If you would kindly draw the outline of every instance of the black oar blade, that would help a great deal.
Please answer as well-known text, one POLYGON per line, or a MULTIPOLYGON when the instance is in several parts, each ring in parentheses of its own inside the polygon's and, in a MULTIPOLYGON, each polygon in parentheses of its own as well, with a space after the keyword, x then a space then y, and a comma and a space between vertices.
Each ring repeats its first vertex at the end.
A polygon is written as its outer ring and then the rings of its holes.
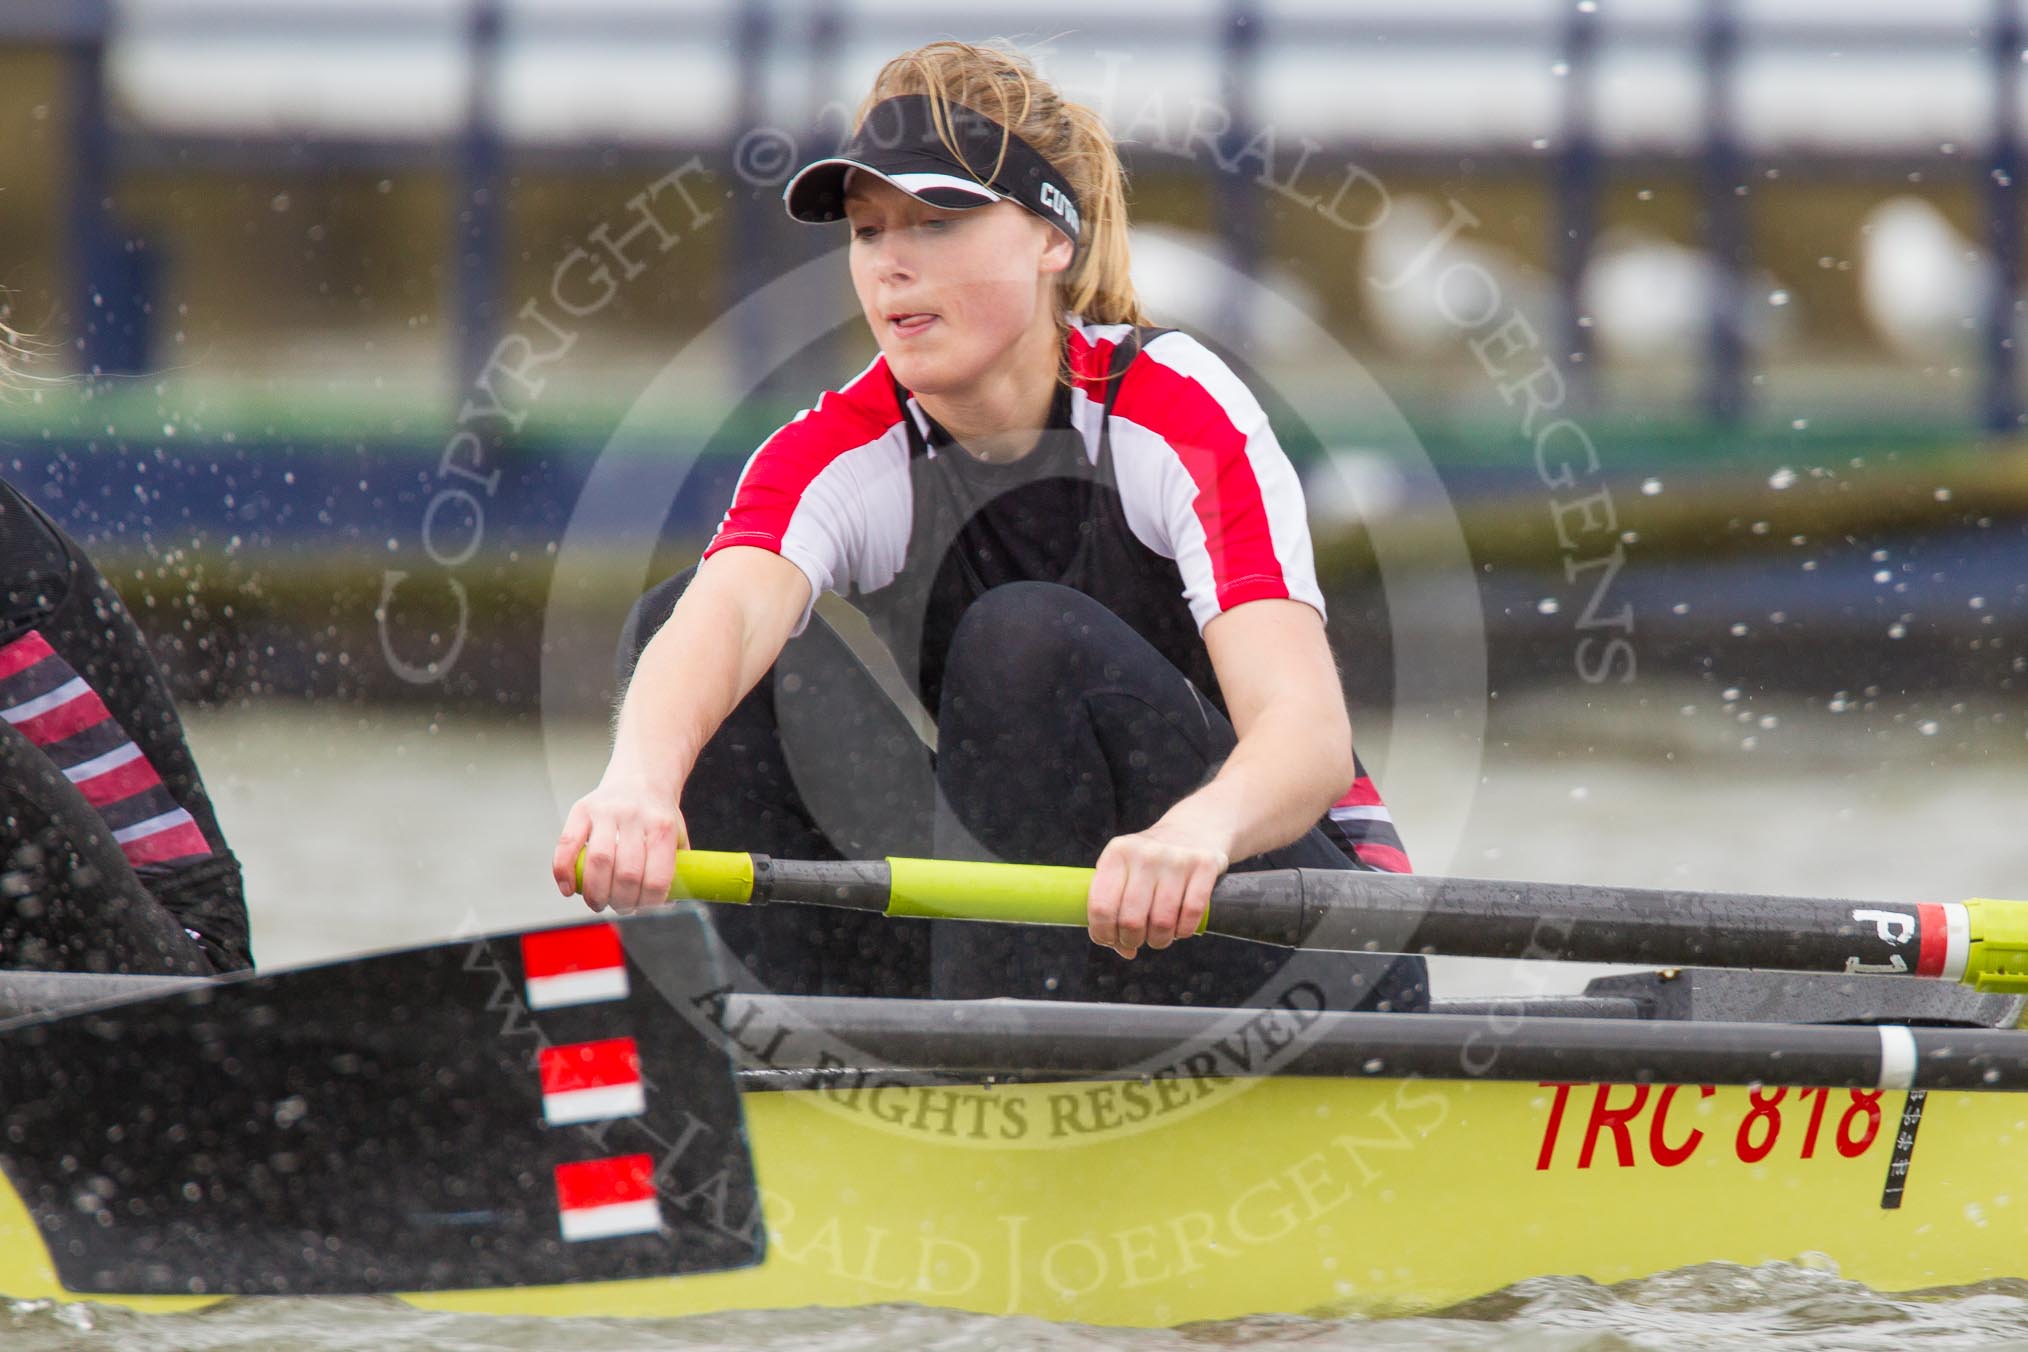
POLYGON ((764 1242, 733 1072, 725 1053, 675 1007, 714 987, 711 941, 702 919, 686 909, 633 920, 464 942, 203 987, 85 1014, 18 1026, 0 1035, 0 1163, 35 1217, 65 1288, 80 1293, 364 1293, 559 1283, 700 1272, 758 1263, 764 1242))

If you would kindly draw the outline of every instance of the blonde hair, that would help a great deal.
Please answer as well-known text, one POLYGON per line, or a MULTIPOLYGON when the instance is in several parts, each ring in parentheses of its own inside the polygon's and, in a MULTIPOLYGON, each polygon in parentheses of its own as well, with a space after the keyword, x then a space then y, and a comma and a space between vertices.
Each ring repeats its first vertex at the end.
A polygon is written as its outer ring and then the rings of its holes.
POLYGON ((1065 99, 1038 74, 1029 58, 1010 47, 942 40, 903 53, 884 65, 853 119, 856 131, 874 106, 889 98, 913 94, 928 95, 939 137, 963 162, 948 105, 955 104, 990 118, 1038 152, 1068 180, 1082 218, 1084 235, 1071 265, 1057 281, 1059 339, 1065 338, 1067 312, 1098 324, 1149 324, 1131 282, 1125 173, 1114 141, 1100 116, 1090 108, 1065 99))
POLYGON ((45 381, 47 377, 31 374, 26 369, 28 364, 44 354, 39 344, 10 327, 4 319, 0 319, 0 402, 5 402, 32 382, 45 381))

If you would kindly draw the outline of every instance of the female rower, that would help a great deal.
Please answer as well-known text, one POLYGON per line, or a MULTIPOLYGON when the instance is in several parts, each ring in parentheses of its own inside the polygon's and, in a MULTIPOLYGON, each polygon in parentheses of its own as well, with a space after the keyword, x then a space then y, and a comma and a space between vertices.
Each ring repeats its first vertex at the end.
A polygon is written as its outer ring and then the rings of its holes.
MULTIPOLYGON (((131 616, 80 546, 20 490, 0 479, 0 845, 0 968, 201 975, 251 966, 247 917, 239 866, 222 835, 161 673, 131 616)), ((20 376, 21 340, 0 324, 0 392, 20 376)))
POLYGON ((757 980, 776 990, 1238 1003, 1281 997, 1300 976, 1336 1005, 1417 1008, 1427 1003, 1420 958, 1300 958, 1194 933, 1216 879, 1230 867, 1408 868, 1384 807, 1358 762, 1324 622, 1299 483, 1258 402, 1226 365, 1187 334, 1149 326, 1129 280, 1123 167, 1098 115, 1060 97, 1018 53, 940 41, 894 59, 879 73, 845 148, 797 173, 784 194, 793 219, 850 222, 850 275, 880 358, 776 433, 753 455, 701 564, 644 596, 622 637, 620 667, 628 683, 603 779, 570 810, 553 857, 554 879, 567 896, 581 849, 586 903, 627 913, 665 898, 678 847, 752 850, 787 857, 925 854, 1095 866, 1088 934, 763 911, 714 917, 757 980), (937 719, 935 768, 908 724, 812 605, 827 588, 851 596, 937 719))

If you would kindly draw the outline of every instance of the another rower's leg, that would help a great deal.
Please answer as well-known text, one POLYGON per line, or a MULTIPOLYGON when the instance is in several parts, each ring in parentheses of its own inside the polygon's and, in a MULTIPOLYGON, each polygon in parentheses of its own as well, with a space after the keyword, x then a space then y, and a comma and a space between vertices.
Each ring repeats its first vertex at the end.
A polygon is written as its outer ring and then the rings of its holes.
POLYGON ((239 866, 225 841, 160 670, 131 615, 79 545, 13 487, 0 481, 0 664, 6 674, 0 697, 15 725, 53 766, 84 786, 99 823, 119 833, 121 854, 142 886, 199 943, 210 966, 222 971, 251 966, 248 923, 239 866), (61 698, 61 706, 31 717, 22 711, 61 698))
POLYGON ((12 726, 0 721, 0 837, 6 845, 0 860, 0 969, 208 976, 215 964, 173 914, 150 894, 114 839, 106 820, 42 750, 12 726))
MULTIPOLYGON (((938 853, 1089 867, 1111 837, 1144 828, 1211 777, 1237 742, 1229 722, 1171 663, 1120 619, 1083 594, 1050 584, 1023 583, 994 589, 968 609, 953 640, 940 707, 938 772, 948 816, 939 820, 938 853)), ((1077 932, 946 926, 935 944, 937 992, 961 998, 995 995, 1220 1005, 1273 1003, 1300 982, 1319 989, 1334 1008, 1426 1008, 1428 978, 1421 958, 1374 955, 1299 954, 1223 938, 1198 937, 1126 961, 1077 932)), ((1278 867, 1345 868, 1356 866, 1317 828, 1287 847, 1235 864, 1236 870, 1278 867)))
MULTIPOLYGON (((748 851, 796 859, 830 859, 925 854, 930 847, 933 780, 929 754, 907 720, 835 630, 815 614, 804 632, 787 643, 773 668, 735 708, 703 750, 683 791, 682 809, 691 844, 697 848, 748 851)), ((839 911, 780 906, 760 909, 714 908, 711 918, 720 936, 748 971, 744 985, 779 993, 922 996, 928 993, 928 925, 839 911)), ((691 568, 651 590, 634 606, 619 644, 618 673, 623 686, 647 642, 666 620, 695 570, 691 568)))

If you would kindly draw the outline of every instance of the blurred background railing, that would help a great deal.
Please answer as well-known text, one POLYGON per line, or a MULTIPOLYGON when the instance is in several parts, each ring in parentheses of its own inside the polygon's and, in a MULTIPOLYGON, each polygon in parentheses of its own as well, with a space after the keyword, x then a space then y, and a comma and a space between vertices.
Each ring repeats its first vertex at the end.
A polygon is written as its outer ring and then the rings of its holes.
MULTIPOLYGON (((742 138, 759 126, 786 128, 808 152, 836 134, 881 59, 929 32, 1044 34, 1048 73, 1107 110, 1128 146, 1142 224, 1184 231, 1254 276, 1271 263, 1292 274, 1335 332, 1379 358, 1422 356, 1415 316, 1392 314, 1361 297, 1358 249, 1309 231, 1244 169, 1249 145, 1370 169, 1394 199, 1465 198, 1479 222, 1474 237, 1538 294, 1577 384, 1597 401, 1688 409, 1720 421, 1781 414, 1827 392, 2003 429, 2020 420, 2014 333, 2020 278, 2021 5, 2008 0, 1822 5, 1764 0, 1339 5, 1328 0, 1202 0, 1096 17, 1087 6, 788 5, 601 0, 20 0, 0 10, 9 120, 28 131, 0 150, 12 310, 67 343, 78 369, 124 374, 230 360, 234 379, 380 367, 421 391, 472 369, 539 261, 604 185, 700 153, 723 175, 742 138)), ((630 318, 660 338, 733 301, 815 240, 781 225, 770 193, 745 191, 710 263, 690 262, 695 284, 630 318)), ((1384 253, 1388 230, 1378 223, 1350 243, 1384 253)))
MULTIPOLYGON (((555 543, 588 460, 679 350, 704 386, 749 369, 781 339, 738 302, 840 241, 782 219, 777 196, 793 160, 829 149, 883 59, 934 35, 1020 37, 1068 94, 1098 106, 1123 141, 1134 183, 1136 273, 1156 319, 1200 330, 1306 416, 1286 437, 1299 457, 1371 447, 1376 412, 1352 397, 1317 328, 1349 352, 1407 417, 1465 519, 1493 619, 1526 630, 1562 565, 1529 460, 1516 388, 1494 376, 1439 282, 1395 285, 1433 242, 1539 336, 1563 402, 1599 448, 1661 639, 1742 591, 1731 562, 1767 576, 1776 544, 1835 541, 1856 571, 1777 612, 1853 617, 1868 636, 1927 618, 1868 591, 1880 535, 1986 530, 2028 506, 2018 461, 2024 43, 2021 0, 1859 0, 1833 7, 1793 0, 1183 0, 1153 8, 650 0, 14 0, 0 8, 0 105, 18 134, 0 140, 0 274, 10 323, 43 341, 70 380, 0 409, 15 464, 84 534, 197 596, 192 569, 231 578, 243 611, 278 611, 289 570, 344 555, 368 575, 411 556, 445 438, 524 308, 553 295, 572 252, 625 227, 638 194, 694 161, 679 216, 712 213, 580 325, 540 396, 485 434, 506 485, 488 498, 484 558, 522 566, 555 543), (1649 569, 1690 556, 1696 578, 1649 569)), ((735 427, 699 424, 680 398, 654 411, 670 438, 703 446, 706 468, 669 531, 691 538, 722 508, 726 483, 757 435, 865 359, 867 339, 827 326, 735 427)), ((316 682, 302 653, 259 656, 280 686, 316 682)), ((1979 547, 1979 567, 2004 577, 2015 555, 1979 547)), ((318 573, 315 613, 346 611, 318 573)), ((200 690, 246 680, 212 667, 200 690)))

